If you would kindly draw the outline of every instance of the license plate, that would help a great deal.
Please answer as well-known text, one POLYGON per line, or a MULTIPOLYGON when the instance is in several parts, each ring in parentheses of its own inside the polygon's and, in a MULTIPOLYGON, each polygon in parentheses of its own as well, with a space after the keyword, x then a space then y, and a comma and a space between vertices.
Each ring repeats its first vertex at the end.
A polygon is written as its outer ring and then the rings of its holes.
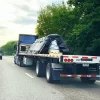
POLYGON ((84 64, 86 63, 82 64, 83 67, 89 67, 89 64, 84 64))

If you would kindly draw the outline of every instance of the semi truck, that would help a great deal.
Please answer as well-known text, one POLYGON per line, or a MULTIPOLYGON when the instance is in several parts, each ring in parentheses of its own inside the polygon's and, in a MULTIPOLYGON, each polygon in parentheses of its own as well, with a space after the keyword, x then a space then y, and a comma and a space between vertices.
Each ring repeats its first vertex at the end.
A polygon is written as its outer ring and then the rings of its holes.
POLYGON ((35 66, 36 68, 36 76, 39 77, 46 77, 46 79, 48 83, 57 82, 61 80, 63 77, 63 79, 68 78, 74 78, 78 77, 80 78, 82 82, 94 83, 95 81, 100 79, 100 57, 98 56, 79 55, 71 55, 68 47, 64 42, 64 41, 60 35, 56 34, 51 34, 49 35, 38 39, 37 36, 32 36, 27 35, 30 37, 34 37, 34 40, 33 38, 29 38, 32 39, 30 43, 26 42, 27 40, 24 38, 22 40, 21 36, 23 37, 27 37, 26 36, 19 35, 19 40, 17 48, 16 56, 14 58, 14 62, 20 66, 35 66), (24 42, 25 40, 25 44, 24 42))

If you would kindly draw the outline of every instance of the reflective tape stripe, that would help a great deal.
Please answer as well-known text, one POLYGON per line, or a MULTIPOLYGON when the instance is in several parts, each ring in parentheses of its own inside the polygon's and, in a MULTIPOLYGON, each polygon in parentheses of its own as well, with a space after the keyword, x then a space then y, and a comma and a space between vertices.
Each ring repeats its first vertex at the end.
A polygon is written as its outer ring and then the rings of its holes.
POLYGON ((72 58, 78 58, 78 56, 72 56, 72 58))
POLYGON ((93 56, 92 59, 97 59, 97 57, 95 56, 93 56))
POLYGON ((96 77, 100 77, 100 75, 96 75, 96 77))
POLYGON ((82 56, 82 59, 88 59, 88 56, 82 56))
POLYGON ((77 77, 77 75, 76 74, 72 74, 72 77, 77 77))
POLYGON ((68 77, 72 77, 72 75, 67 75, 68 77))
POLYGON ((67 77, 67 74, 60 74, 61 77, 67 77))
POLYGON ((95 75, 91 75, 92 78, 95 78, 97 76, 95 75))
POLYGON ((83 75, 85 74, 81 75, 81 77, 87 77, 87 75, 83 75))
POLYGON ((77 77, 81 77, 81 75, 77 75, 77 77))
POLYGON ((69 58, 69 56, 63 56, 63 59, 69 58))
POLYGON ((99 77, 100 77, 100 75, 94 75, 96 74, 88 75, 84 74, 80 75, 74 74, 70 75, 66 74, 60 74, 61 77, 85 77, 83 78, 88 77, 94 78, 99 77))

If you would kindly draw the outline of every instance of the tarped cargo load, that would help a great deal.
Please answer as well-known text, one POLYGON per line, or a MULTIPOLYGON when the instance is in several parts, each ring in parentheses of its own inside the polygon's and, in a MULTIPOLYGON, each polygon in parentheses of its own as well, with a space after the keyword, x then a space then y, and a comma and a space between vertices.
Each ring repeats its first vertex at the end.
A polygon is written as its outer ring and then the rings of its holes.
POLYGON ((58 47, 57 42, 55 39, 54 41, 52 41, 49 47, 49 51, 48 49, 49 54, 60 54, 61 53, 59 49, 59 45, 58 47))
POLYGON ((60 48, 59 49, 59 51, 64 54, 69 54, 69 50, 67 46, 65 44, 62 38, 57 34, 52 34, 47 36, 36 40, 35 43, 34 42, 28 51, 31 52, 35 54, 48 54, 50 49, 52 46, 50 44, 55 41, 56 41, 57 45, 56 48, 60 48), (58 46, 59 47, 57 47, 57 46, 58 46))

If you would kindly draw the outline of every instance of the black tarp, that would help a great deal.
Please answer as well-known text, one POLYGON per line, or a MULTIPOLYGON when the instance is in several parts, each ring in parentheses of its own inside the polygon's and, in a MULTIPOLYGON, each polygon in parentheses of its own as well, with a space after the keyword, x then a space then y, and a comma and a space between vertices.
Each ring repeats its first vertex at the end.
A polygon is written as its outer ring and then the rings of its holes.
POLYGON ((35 54, 39 53, 40 54, 48 54, 49 47, 52 41, 56 40, 57 42, 57 44, 59 48, 60 52, 62 52, 64 54, 69 54, 69 47, 68 49, 67 44, 66 46, 63 40, 60 36, 61 35, 55 34, 51 34, 47 36, 36 40, 35 43, 34 42, 28 51, 34 53, 35 54))

